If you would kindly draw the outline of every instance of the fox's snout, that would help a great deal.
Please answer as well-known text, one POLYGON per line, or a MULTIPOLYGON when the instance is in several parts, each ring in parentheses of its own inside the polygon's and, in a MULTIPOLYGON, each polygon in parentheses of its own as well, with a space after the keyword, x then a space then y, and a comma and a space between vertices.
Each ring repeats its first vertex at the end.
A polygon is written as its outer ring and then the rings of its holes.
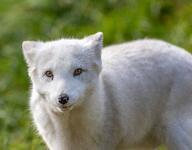
POLYGON ((63 105, 67 104, 69 100, 69 96, 67 94, 63 93, 59 95, 58 99, 58 103, 62 105, 63 105))

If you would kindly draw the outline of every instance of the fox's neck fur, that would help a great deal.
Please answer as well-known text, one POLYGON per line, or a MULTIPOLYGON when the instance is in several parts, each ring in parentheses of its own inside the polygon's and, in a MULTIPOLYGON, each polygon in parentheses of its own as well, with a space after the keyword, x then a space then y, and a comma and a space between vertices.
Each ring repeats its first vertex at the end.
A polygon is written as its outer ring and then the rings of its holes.
POLYGON ((39 131, 47 143, 48 146, 51 147, 51 150, 57 150, 70 149, 72 150, 77 149, 81 150, 89 148, 90 149, 98 149, 97 145, 98 146, 102 139, 101 138, 100 132, 102 132, 103 123, 104 118, 103 114, 104 108, 104 100, 103 96, 105 96, 102 89, 103 88, 101 79, 99 79, 98 85, 94 90, 93 94, 86 97, 86 99, 79 107, 75 108, 70 111, 66 111, 62 113, 56 113, 50 109, 50 107, 40 95, 33 89, 33 96, 31 99, 31 107, 38 109, 38 113, 40 108, 43 114, 39 113, 39 118, 35 117, 38 115, 33 115, 35 120, 38 122, 37 120, 40 119, 39 125, 37 124, 39 131), (42 125, 42 118, 44 122, 44 125, 42 125))

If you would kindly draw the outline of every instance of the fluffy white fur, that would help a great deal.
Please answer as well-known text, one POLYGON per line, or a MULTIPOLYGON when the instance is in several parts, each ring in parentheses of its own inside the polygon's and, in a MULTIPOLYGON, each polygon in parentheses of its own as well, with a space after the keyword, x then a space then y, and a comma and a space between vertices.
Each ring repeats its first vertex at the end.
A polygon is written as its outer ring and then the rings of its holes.
POLYGON ((30 100, 30 107, 34 122, 40 134, 50 150, 116 150, 139 149, 153 149, 161 144, 165 144, 169 150, 192 150, 192 55, 180 48, 159 40, 140 40, 122 44, 110 46, 102 49, 102 33, 97 33, 82 39, 64 39, 47 42, 25 41, 22 46, 24 55, 29 68, 29 75, 32 81, 32 92, 30 100), (69 96, 69 100, 64 109, 58 102, 58 98, 61 93, 67 93, 69 96), (73 73, 76 68, 83 68, 85 71, 78 76, 73 76, 73 73), (45 76, 46 70, 51 70, 54 76, 53 80, 45 76))

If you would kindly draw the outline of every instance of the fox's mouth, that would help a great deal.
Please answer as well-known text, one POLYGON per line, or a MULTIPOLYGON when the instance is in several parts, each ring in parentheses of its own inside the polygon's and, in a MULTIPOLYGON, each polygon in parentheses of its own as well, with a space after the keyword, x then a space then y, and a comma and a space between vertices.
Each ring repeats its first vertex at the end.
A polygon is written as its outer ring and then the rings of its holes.
POLYGON ((73 105, 70 105, 66 106, 62 106, 61 108, 64 110, 71 109, 69 108, 73 107, 73 105))
POLYGON ((57 110, 60 112, 68 111, 72 110, 73 106, 74 105, 67 105, 69 106, 64 106, 56 107, 56 111, 57 110))

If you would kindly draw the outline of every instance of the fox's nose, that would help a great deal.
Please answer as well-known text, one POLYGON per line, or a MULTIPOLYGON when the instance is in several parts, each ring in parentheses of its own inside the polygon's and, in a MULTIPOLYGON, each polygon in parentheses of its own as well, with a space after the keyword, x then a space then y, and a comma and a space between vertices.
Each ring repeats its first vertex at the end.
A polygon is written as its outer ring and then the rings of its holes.
POLYGON ((67 103, 69 100, 69 96, 66 94, 61 94, 58 99, 58 102, 63 105, 67 103))

